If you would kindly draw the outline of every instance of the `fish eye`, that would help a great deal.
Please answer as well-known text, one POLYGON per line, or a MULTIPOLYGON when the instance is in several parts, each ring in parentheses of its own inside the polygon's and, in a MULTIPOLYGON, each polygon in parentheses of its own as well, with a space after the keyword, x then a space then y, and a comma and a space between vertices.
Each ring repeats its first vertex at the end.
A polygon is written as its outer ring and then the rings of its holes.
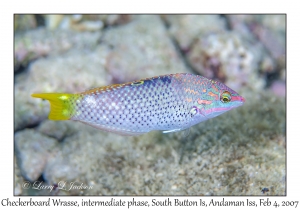
POLYGON ((230 92, 226 91, 225 91, 221 94, 220 99, 223 103, 227 103, 231 101, 231 96, 230 92))

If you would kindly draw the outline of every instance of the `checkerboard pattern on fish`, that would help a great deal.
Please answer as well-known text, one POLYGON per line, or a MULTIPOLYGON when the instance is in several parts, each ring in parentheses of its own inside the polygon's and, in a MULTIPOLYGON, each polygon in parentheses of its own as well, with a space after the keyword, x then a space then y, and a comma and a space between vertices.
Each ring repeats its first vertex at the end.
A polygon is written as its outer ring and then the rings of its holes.
POLYGON ((93 89, 80 93, 71 94, 69 93, 38 93, 32 94, 33 97, 45 99, 49 101, 51 105, 49 119, 54 120, 70 120, 79 121, 87 124, 99 129, 124 135, 139 135, 154 130, 161 130, 165 133, 183 130, 201 122, 219 115, 243 104, 246 100, 233 90, 218 81, 214 81, 198 75, 183 73, 178 73, 150 78, 123 84, 117 84, 93 89))

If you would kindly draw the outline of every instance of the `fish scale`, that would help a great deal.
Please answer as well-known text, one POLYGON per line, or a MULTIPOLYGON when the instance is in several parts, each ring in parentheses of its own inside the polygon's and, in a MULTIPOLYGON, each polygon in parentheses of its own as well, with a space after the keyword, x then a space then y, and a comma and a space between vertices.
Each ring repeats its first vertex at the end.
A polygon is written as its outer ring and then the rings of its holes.
POLYGON ((154 130, 161 130, 167 132, 179 131, 190 127, 196 124, 221 114, 244 103, 245 99, 225 85, 219 82, 211 80, 201 76, 191 74, 181 73, 154 77, 129 83, 106 86, 107 87, 96 88, 80 93, 75 94, 57 93, 50 93, 32 94, 32 96, 49 100, 51 105, 51 110, 49 115, 49 119, 58 120, 70 120, 79 121, 100 129, 124 135, 139 135, 154 130))
MULTIPOLYGON (((92 107, 94 103, 100 105, 87 114, 76 114, 70 119, 88 122, 99 125, 105 124, 106 127, 117 130, 122 130, 132 132, 140 132, 144 133, 153 130, 168 130, 173 126, 182 127, 181 123, 183 115, 176 115, 181 109, 180 104, 185 102, 181 100, 182 94, 178 94, 175 96, 168 93, 174 92, 175 85, 171 83, 171 78, 165 76, 150 80, 152 79, 144 81, 142 85, 131 85, 121 89, 117 88, 117 87, 108 92, 94 92, 88 95, 85 95, 81 101, 81 104, 85 107, 92 107), (101 113, 106 110, 110 110, 107 113, 99 115, 99 111, 101 113), (124 97, 116 97, 116 95, 124 95, 124 97), (96 115, 98 116, 97 120, 92 117, 96 115), (126 96, 126 92, 131 94, 126 96), (169 108, 173 106, 174 110, 169 108), (178 101, 178 104, 173 102, 178 101)), ((80 113, 85 110, 81 105, 78 112, 80 113)))

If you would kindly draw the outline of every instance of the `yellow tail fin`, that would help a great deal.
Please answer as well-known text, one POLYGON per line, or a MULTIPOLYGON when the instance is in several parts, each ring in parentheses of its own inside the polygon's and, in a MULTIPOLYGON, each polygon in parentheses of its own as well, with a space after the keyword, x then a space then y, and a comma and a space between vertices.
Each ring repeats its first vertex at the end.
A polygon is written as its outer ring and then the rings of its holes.
POLYGON ((37 93, 30 95, 33 97, 45 99, 49 101, 50 103, 50 112, 48 118, 51 120, 67 120, 71 118, 75 113, 75 103, 77 96, 76 94, 61 93, 37 93))

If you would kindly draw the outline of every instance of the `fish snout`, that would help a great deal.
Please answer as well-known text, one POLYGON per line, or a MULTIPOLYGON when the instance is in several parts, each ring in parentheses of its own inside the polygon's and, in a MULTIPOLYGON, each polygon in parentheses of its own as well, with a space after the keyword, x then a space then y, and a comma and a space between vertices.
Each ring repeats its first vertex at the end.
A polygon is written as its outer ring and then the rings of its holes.
POLYGON ((245 101, 246 101, 244 97, 240 96, 240 98, 241 102, 245 103, 245 101))

